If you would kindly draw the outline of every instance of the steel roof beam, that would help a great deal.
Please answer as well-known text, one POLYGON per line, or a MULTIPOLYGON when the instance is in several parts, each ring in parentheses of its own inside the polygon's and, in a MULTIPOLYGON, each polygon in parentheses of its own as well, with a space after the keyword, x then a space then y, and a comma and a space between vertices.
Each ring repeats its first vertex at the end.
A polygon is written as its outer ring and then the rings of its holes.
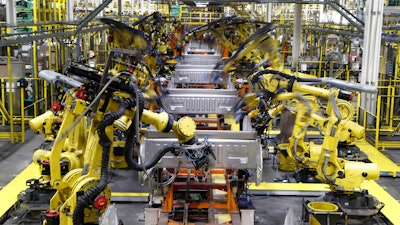
POLYGON ((364 32, 364 24, 359 22, 360 20, 357 18, 346 9, 344 7, 337 4, 332 1, 326 1, 326 3, 334 9, 340 14, 344 17, 361 32, 364 32), (354 20, 355 18, 356 20, 356 21, 354 20))
POLYGON ((76 29, 76 33, 80 33, 79 32, 83 27, 87 26, 87 24, 91 21, 107 6, 113 1, 111 0, 105 0, 96 8, 83 19, 78 25, 76 29))
MULTIPOLYGON (((329 29, 325 28, 313 27, 303 26, 302 29, 306 30, 315 31, 328 34, 333 34, 346 36, 357 37, 363 39, 364 35, 360 33, 357 33, 349 31, 344 31, 329 29)), ((390 37, 391 35, 382 34, 381 41, 384 42, 396 43, 400 43, 400 39, 395 37, 390 37)))
MULTIPOLYGON (((1 40, 0 43, 0 47, 7 46, 9 46, 19 44, 29 43, 33 41, 42 40, 50 38, 60 38, 73 36, 77 34, 75 30, 73 31, 63 32, 51 33, 47 33, 38 35, 22 37, 19 37, 15 39, 1 40)), ((99 31, 104 30, 108 28, 107 26, 100 26, 102 27, 89 28, 79 31, 78 33, 84 33, 99 31)))

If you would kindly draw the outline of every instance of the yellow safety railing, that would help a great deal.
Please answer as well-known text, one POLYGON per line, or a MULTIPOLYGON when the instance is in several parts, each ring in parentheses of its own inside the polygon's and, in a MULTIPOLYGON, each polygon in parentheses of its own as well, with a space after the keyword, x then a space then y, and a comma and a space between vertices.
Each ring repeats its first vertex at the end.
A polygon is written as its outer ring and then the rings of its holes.
POLYGON ((366 130, 367 131, 366 134, 365 138, 370 142, 374 142, 374 146, 376 146, 378 145, 376 141, 378 140, 377 138, 377 134, 379 137, 379 131, 380 130, 376 129, 376 124, 373 122, 369 122, 372 121, 376 121, 376 116, 371 112, 362 107, 359 107, 358 110, 358 116, 359 114, 358 120, 359 124, 363 126, 366 130))
POLYGON ((395 95, 397 87, 391 86, 378 86, 379 94, 376 99, 376 113, 371 112, 360 106, 360 94, 358 98, 356 114, 358 123, 364 127, 366 131, 366 138, 375 148, 384 150, 386 148, 396 148, 400 147, 400 138, 393 138, 400 130, 400 106, 397 105, 400 100, 400 95, 395 95))
POLYGON ((179 17, 178 17, 182 23, 182 24, 197 25, 201 25, 206 24, 210 22, 221 18, 224 16, 223 13, 205 12, 180 12, 179 17))
MULTIPOLYGON (((29 120, 42 113, 46 108, 44 103, 49 99, 45 96, 41 96, 41 98, 34 101, 34 99, 27 98, 25 92, 28 90, 23 87, 18 87, 17 82, 22 78, 16 77, 0 78, 1 87, 0 85, 1 96, 0 105, 2 126, 8 126, 10 131, 0 132, 0 138, 9 138, 11 142, 20 141, 25 142, 25 125, 29 120)), ((33 84, 38 83, 39 85, 33 88, 36 93, 47 94, 43 86, 44 81, 37 78, 26 78, 27 82, 33 84)))

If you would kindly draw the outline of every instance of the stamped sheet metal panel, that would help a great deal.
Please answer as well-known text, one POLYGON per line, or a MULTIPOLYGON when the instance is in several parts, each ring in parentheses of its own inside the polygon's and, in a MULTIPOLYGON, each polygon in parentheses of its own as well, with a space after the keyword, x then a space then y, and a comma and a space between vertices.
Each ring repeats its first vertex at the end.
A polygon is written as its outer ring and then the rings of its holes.
MULTIPOLYGON (((263 164, 262 163, 262 147, 259 141, 255 136, 255 132, 239 131, 198 131, 198 140, 203 141, 206 137, 209 143, 211 143, 216 159, 213 166, 214 168, 235 169, 251 169, 255 171, 257 182, 261 181, 263 164)), ((140 147, 140 153, 142 160, 149 161, 162 146, 173 143, 178 143, 178 139, 174 138, 172 133, 164 134, 160 132, 152 131, 148 131, 145 138, 140 147)), ((158 168, 176 168, 179 163, 179 158, 170 153, 166 153, 155 167, 158 168)), ((181 156, 181 168, 194 168, 192 163, 187 161, 184 156, 181 156)))
POLYGON ((226 114, 233 113, 233 109, 240 99, 237 95, 236 90, 218 89, 206 89, 184 88, 180 89, 176 88, 167 89, 168 93, 162 100, 163 105, 165 110, 169 113, 174 114, 226 114))
POLYGON ((214 65, 218 63, 218 62, 222 60, 221 57, 221 55, 213 55, 195 54, 187 54, 182 56, 181 63, 185 64, 196 65, 214 65))
POLYGON ((174 82, 182 84, 183 83, 196 83, 194 84, 201 83, 210 83, 208 84, 215 83, 222 83, 227 82, 227 79, 216 79, 216 77, 223 77, 219 75, 223 72, 222 71, 221 69, 215 69, 214 70, 213 65, 192 65, 178 64, 175 68, 174 78, 174 82))

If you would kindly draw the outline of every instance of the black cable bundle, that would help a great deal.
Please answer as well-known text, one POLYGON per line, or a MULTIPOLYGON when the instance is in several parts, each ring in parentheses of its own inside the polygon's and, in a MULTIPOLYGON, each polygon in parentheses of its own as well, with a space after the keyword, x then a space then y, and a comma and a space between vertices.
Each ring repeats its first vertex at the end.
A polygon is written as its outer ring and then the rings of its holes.
POLYGON ((73 214, 73 225, 84 225, 84 207, 90 202, 98 195, 107 187, 109 172, 108 166, 109 166, 110 149, 112 142, 108 137, 105 130, 107 126, 113 125, 113 122, 122 116, 128 107, 129 108, 135 106, 135 99, 131 98, 122 101, 117 111, 116 112, 112 112, 104 116, 104 118, 99 124, 97 129, 98 135, 100 140, 99 143, 103 148, 102 154, 101 169, 101 173, 99 182, 96 186, 92 188, 82 195, 77 198, 76 207, 73 214))
MULTIPOLYGON (((161 148, 151 160, 143 164, 139 164, 134 160, 133 149, 135 142, 135 137, 137 128, 135 120, 136 120, 136 113, 133 121, 128 129, 126 134, 127 138, 125 144, 124 150, 124 154, 125 160, 130 168, 134 170, 140 171, 151 168, 156 165, 159 160, 168 152, 172 152, 178 147, 173 144, 167 145, 161 148)), ((144 98, 140 89, 135 83, 130 83, 130 91, 134 92, 139 100, 139 104, 137 108, 139 111, 139 120, 140 120, 143 112, 144 106, 144 98)))
POLYGON ((169 144, 164 146, 159 150, 157 152, 151 159, 143 164, 139 164, 136 162, 134 160, 132 156, 132 151, 125 151, 125 158, 127 163, 130 168, 134 170, 141 171, 146 170, 155 166, 158 162, 166 153, 170 152, 174 152, 175 150, 178 146, 175 144, 169 144))

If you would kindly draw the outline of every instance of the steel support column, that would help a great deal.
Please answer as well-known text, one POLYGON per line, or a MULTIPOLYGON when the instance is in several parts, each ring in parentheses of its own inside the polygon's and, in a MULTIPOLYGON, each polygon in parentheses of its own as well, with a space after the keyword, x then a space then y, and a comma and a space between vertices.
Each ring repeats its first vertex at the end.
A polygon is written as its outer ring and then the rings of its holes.
POLYGON ((298 61, 300 53, 301 40, 301 36, 302 14, 302 4, 298 3, 296 3, 294 9, 294 15, 293 40, 292 59, 292 68, 296 68, 298 61))
MULTIPOLYGON (((360 80, 362 84, 373 86, 377 86, 378 82, 379 75, 380 61, 381 43, 381 39, 383 16, 383 8, 384 4, 383 1, 378 1, 368 0, 366 4, 366 17, 364 33, 363 48, 364 50, 362 60, 362 68, 360 80)), ((376 100, 376 94, 368 94, 362 93, 361 100, 361 106, 375 115, 377 101, 376 100)))
POLYGON ((70 22, 74 21, 73 11, 74 7, 74 2, 72 1, 67 0, 66 3, 66 21, 70 22))
POLYGON ((122 20, 122 1, 120 0, 118 0, 118 18, 121 22, 122 20))
POLYGON ((267 3, 267 9, 266 22, 269 22, 269 24, 272 20, 272 11, 273 7, 272 3, 267 3))
MULTIPOLYGON (((16 1, 12 0, 7 0, 6 5, 6 23, 11 26, 15 26, 17 24, 16 15, 16 1)), ((14 33, 14 30, 10 29, 9 33, 14 33)))

